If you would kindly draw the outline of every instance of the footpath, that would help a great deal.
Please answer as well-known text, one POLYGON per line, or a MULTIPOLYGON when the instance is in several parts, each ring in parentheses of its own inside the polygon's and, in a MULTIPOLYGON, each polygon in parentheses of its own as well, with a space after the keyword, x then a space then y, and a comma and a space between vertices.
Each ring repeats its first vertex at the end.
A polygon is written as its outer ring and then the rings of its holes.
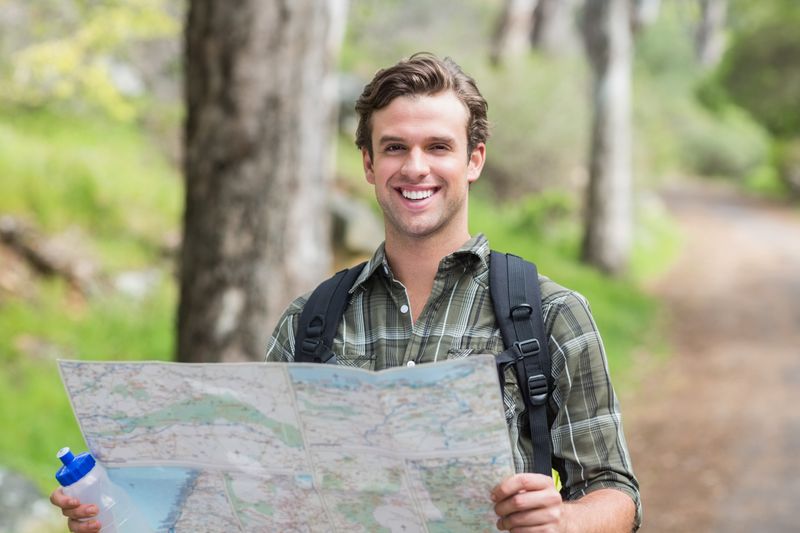
POLYGON ((663 193, 663 199, 686 237, 687 245, 674 267, 651 288, 666 304, 672 358, 649 371, 636 391, 623 397, 623 413, 634 465, 641 482, 644 505, 644 532, 761 533, 800 531, 800 275, 800 209, 746 198, 730 189, 715 186, 681 185, 663 193))

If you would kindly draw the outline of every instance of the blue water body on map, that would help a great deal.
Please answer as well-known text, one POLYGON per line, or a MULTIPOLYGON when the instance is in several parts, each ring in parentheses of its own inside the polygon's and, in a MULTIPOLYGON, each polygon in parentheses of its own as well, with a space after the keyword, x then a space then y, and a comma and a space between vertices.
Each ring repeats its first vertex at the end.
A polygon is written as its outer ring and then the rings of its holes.
POLYGON ((192 469, 175 467, 126 467, 124 468, 108 468, 108 474, 111 481, 123 488, 133 501, 136 506, 147 519, 151 528, 158 532, 170 532, 178 518, 178 514, 193 486, 198 472, 192 469))

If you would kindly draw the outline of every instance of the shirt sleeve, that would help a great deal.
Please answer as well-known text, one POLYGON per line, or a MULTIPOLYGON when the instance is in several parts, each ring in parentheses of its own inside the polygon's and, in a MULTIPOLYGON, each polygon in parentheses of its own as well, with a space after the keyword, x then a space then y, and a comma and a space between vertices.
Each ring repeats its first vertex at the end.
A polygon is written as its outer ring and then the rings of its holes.
POLYGON ((295 336, 298 321, 303 308, 307 300, 305 295, 294 300, 284 312, 278 321, 267 344, 265 362, 293 362, 295 350, 295 336))
POLYGON ((620 409, 611 382, 603 344, 587 302, 582 296, 572 291, 566 291, 554 297, 548 314, 553 317, 549 344, 555 382, 553 397, 557 413, 551 431, 553 445, 554 465, 561 473, 564 497, 569 500, 577 499, 590 492, 603 488, 612 488, 628 494, 636 505, 636 529, 641 521, 641 507, 638 482, 634 475, 623 431, 620 409))

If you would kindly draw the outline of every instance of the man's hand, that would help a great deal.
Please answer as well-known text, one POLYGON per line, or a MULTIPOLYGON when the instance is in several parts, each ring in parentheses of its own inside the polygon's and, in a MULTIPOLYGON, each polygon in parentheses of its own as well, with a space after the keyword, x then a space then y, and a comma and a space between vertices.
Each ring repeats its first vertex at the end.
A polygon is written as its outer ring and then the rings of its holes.
POLYGON ((100 531, 101 525, 97 520, 79 521, 96 516, 98 510, 96 506, 91 504, 83 505, 76 499, 65 495, 59 487, 51 494, 50 499, 51 503, 61 509, 64 516, 68 518, 68 527, 71 532, 78 533, 96 533, 100 531))
POLYGON ((495 511, 499 517, 497 524, 498 530, 506 530, 516 533, 530 532, 553 533, 560 533, 562 529, 563 502, 559 493, 555 488, 552 478, 541 474, 523 473, 509 477, 492 490, 491 497, 495 504, 495 511))

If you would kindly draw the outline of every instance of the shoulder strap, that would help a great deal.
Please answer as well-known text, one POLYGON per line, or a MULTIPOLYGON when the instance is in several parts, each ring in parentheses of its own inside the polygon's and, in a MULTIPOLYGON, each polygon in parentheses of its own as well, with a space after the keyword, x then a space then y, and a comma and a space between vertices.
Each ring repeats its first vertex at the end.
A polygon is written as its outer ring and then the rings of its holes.
POLYGON ((301 313, 295 337, 295 362, 328 363, 336 364, 336 359, 331 349, 337 328, 347 306, 350 289, 366 263, 360 265, 340 271, 330 278, 322 283, 312 292, 301 313))
POLYGON ((490 262, 490 290, 496 317, 506 348, 497 358, 498 372, 502 382, 504 369, 509 365, 513 365, 528 415, 533 449, 535 472, 552 476, 551 457, 552 453, 547 411, 547 402, 551 385, 551 363, 542 319, 541 300, 537 270, 535 265, 517 256, 492 251, 490 262))

